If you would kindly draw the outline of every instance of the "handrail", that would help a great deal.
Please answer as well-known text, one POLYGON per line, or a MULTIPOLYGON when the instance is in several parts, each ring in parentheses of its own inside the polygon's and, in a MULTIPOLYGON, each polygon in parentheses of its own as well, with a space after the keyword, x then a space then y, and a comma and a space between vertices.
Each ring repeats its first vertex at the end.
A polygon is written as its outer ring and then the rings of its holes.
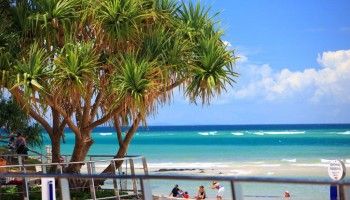
MULTIPOLYGON (((86 161, 68 162, 50 163, 46 163, 30 164, 26 164, 12 165, 8 165, 0 166, 0 168, 4 168, 19 167, 26 167, 45 166, 58 165, 62 165, 79 164, 84 164, 94 162, 103 162, 120 161, 129 160, 130 158, 113 158, 115 159, 102 160, 86 161)), ((144 157, 142 156, 135 156, 131 158, 133 159, 141 159, 144 157)))
MULTIPOLYGON (((28 154, 30 155, 24 154, 0 154, 0 158, 2 156, 10 157, 10 156, 14 157, 23 156, 39 156, 50 157, 48 156, 43 154, 39 154, 38 152, 32 150, 28 150, 30 151, 37 154, 38 155, 34 155, 28 154)), ((89 154, 85 156, 88 157, 113 157, 114 159, 115 155, 105 155, 93 154, 89 154)), ((123 156, 126 158, 143 157, 139 155, 125 155, 127 156, 123 156)), ((65 154, 61 154, 61 156, 71 156, 73 155, 65 154)))
POLYGON ((202 180, 209 181, 215 180, 216 181, 229 181, 244 182, 267 183, 279 183, 302 184, 306 184, 329 185, 343 185, 350 186, 350 179, 344 179, 340 181, 333 181, 329 179, 311 178, 295 178, 273 177, 245 176, 205 176, 173 175, 118 175, 109 173, 95 174, 71 174, 67 173, 57 174, 31 173, 18 173, 8 172, 6 173, 0 173, 1 176, 8 177, 38 178, 48 177, 61 178, 68 178, 99 179, 147 179, 170 180, 194 180, 198 181, 202 180))

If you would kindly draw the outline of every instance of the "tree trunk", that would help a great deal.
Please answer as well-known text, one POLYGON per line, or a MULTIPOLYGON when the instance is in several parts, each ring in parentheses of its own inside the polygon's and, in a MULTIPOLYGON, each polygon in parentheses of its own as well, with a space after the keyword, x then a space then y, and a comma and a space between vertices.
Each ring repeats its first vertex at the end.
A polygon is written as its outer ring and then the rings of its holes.
MULTIPOLYGON (((65 122, 60 120, 60 116, 57 111, 52 107, 51 106, 52 116, 52 131, 49 135, 51 140, 52 150, 51 155, 52 153, 52 161, 53 163, 57 163, 60 162, 61 158, 60 146, 61 138, 63 134, 65 123, 65 122)), ((50 171, 52 172, 56 172, 57 169, 57 165, 52 165, 50 171)))
POLYGON ((51 138, 52 152, 52 162, 54 163, 56 163, 60 162, 60 156, 61 158, 60 151, 60 135, 55 135, 51 138))
MULTIPOLYGON (((60 138, 61 136, 55 131, 54 130, 55 135, 54 133, 51 137, 50 135, 52 150, 51 152, 52 156, 52 163, 56 163, 60 162, 60 156, 61 158, 60 151, 60 138)), ((52 165, 49 171, 53 173, 56 173, 57 171, 57 165, 52 165)))
MULTIPOLYGON (((79 162, 84 161, 87 154, 89 150, 93 143, 93 140, 88 136, 84 137, 80 137, 82 138, 76 137, 75 138, 75 144, 72 156, 70 162, 79 162)), ((79 173, 82 166, 82 164, 72 164, 67 167, 66 172, 71 173, 79 173)))
MULTIPOLYGON (((134 121, 132 125, 128 131, 117 153, 114 157, 115 158, 124 158, 125 154, 126 155, 128 148, 129 145, 132 139, 138 128, 139 123, 140 121, 140 117, 137 117, 134 121)), ((111 164, 101 173, 112 173, 113 171, 114 170, 112 165, 111 164)), ((118 168, 122 165, 123 161, 116 161, 115 163, 116 169, 118 168)))

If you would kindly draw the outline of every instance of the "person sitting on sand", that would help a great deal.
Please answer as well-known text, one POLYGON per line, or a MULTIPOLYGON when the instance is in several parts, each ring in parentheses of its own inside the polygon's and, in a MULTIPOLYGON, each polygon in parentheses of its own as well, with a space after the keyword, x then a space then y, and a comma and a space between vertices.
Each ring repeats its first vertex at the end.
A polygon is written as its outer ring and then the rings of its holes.
POLYGON ((196 200, 198 200, 205 199, 206 197, 206 193, 203 185, 201 185, 198 190, 196 197, 195 196, 196 200))
POLYGON ((176 197, 178 197, 179 196, 181 191, 178 186, 177 183, 172 190, 169 196, 176 197))
POLYGON ((187 191, 186 191, 182 194, 182 198, 188 199, 190 197, 187 191))
POLYGON ((219 190, 217 192, 216 198, 217 200, 221 200, 223 199, 224 187, 220 185, 220 183, 216 181, 213 181, 212 183, 212 187, 210 188, 219 190))

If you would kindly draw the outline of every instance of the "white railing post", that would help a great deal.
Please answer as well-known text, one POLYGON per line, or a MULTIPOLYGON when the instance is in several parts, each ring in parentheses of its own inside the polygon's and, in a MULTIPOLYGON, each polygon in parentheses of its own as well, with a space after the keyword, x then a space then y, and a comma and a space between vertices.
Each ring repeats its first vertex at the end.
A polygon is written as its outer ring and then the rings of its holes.
MULTIPOLYGON (((113 179, 113 183, 115 196, 116 196, 116 200, 120 200, 120 196, 118 188, 117 181, 114 177, 113 179)), ((111 163, 113 174, 116 175, 116 169, 115 160, 111 160, 111 163)))
MULTIPOLYGON (((140 183, 142 188, 142 194, 144 199, 150 199, 154 198, 152 196, 152 192, 150 184, 148 178, 147 180, 143 180, 141 179, 142 182, 140 183)), ((148 168, 147 164, 146 159, 145 157, 142 157, 142 162, 144 170, 144 174, 146 175, 150 174, 148 172, 148 168)))
MULTIPOLYGON (((95 161, 92 166, 92 173, 95 174, 96 172, 96 170, 95 161)), ((92 163, 93 162, 93 158, 90 154, 89 159, 92 163)))
POLYGON ((146 175, 148 175, 148 168, 147 164, 146 159, 145 157, 142 157, 142 162, 145 176, 146 175))
MULTIPOLYGON (((91 198, 94 200, 96 200, 96 193, 94 180, 92 177, 90 180, 90 188, 91 198)), ((92 166, 94 162, 92 161, 88 161, 87 164, 87 170, 89 175, 92 175, 93 173, 93 168, 92 166)))
POLYGON ((142 194, 143 199, 142 197, 142 199, 147 200, 149 200, 153 199, 151 188, 149 184, 149 180, 147 179, 142 179, 141 177, 140 182, 142 194))
MULTIPOLYGON (((23 185, 23 193, 24 199, 29 199, 29 192, 28 183, 28 179, 29 178, 25 177, 22 179, 24 180, 23 185)), ((19 154, 18 158, 18 162, 20 166, 21 165, 22 170, 25 174, 27 171, 25 167, 23 161, 24 160, 21 154, 20 156, 19 154)))
MULTIPOLYGON (((61 200, 71 200, 70 192, 69 183, 67 178, 59 178, 60 182, 61 198, 61 200)), ((60 171, 62 175, 63 171, 61 164, 60 166, 60 171)))
POLYGON ((44 164, 41 165, 42 169, 42 173, 46 174, 47 172, 47 166, 44 164))
MULTIPOLYGON (((129 159, 130 165, 131 175, 135 176, 133 175, 135 175, 135 171, 133 159, 131 158, 129 159)), ((136 180, 135 178, 132 178, 133 190, 136 196, 138 195, 137 189, 137 185, 136 180)))

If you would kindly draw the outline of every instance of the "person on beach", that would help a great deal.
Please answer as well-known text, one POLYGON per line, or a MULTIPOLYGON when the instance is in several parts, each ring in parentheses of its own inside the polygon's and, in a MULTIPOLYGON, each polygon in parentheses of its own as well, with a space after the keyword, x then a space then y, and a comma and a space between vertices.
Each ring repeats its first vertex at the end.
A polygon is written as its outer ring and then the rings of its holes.
POLYGON ((9 140, 8 145, 9 150, 11 151, 15 150, 15 135, 12 131, 9 136, 9 140))
POLYGON ((176 184, 172 190, 169 196, 175 197, 179 197, 181 190, 179 188, 177 184, 176 184))
POLYGON ((182 194, 182 198, 188 199, 190 197, 187 191, 186 191, 182 194))
POLYGON ((220 185, 220 183, 216 181, 213 181, 212 183, 212 187, 210 188, 218 190, 217 191, 216 199, 218 200, 222 200, 223 199, 224 187, 220 185))
POLYGON ((290 200, 291 195, 290 194, 288 191, 285 191, 284 194, 284 200, 290 200))
POLYGON ((206 198, 206 194, 205 189, 203 185, 201 185, 198 189, 197 195, 196 195, 195 199, 198 200, 205 199, 206 198))
POLYGON ((28 155, 28 150, 26 142, 26 139, 21 135, 23 134, 19 133, 17 134, 17 138, 15 142, 16 152, 17 154, 21 154, 28 155))

